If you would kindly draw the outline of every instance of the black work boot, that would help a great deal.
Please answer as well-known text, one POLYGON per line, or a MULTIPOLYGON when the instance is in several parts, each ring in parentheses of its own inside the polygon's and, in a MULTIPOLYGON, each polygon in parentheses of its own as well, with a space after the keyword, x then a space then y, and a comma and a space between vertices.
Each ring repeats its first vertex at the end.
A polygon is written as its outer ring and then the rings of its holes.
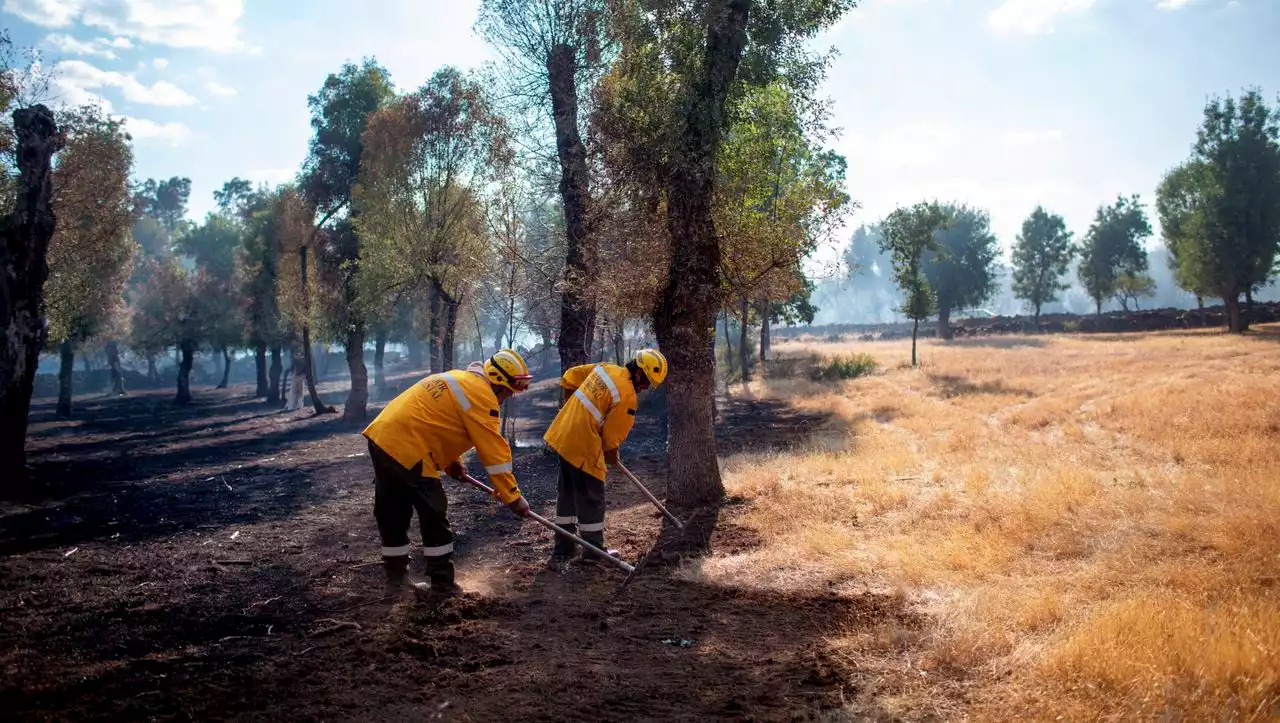
MULTIPOLYGON (((548 567, 558 571, 562 570, 577 554, 579 546, 577 542, 560 534, 556 534, 551 554, 548 560, 548 567)), ((558 525, 570 533, 577 534, 577 524, 570 523, 558 525)))
MULTIPOLYGON (((604 537, 603 532, 596 532, 592 533, 582 533, 582 538, 597 548, 603 550, 612 557, 616 558, 620 558, 620 553, 616 550, 610 550, 604 546, 604 537)), ((600 556, 595 552, 587 548, 583 548, 582 553, 582 560, 585 562, 594 562, 600 560, 600 556)))
POLYGON ((464 590, 454 582, 455 568, 450 555, 427 559, 426 568, 429 583, 420 583, 413 586, 420 592, 428 592, 433 596, 451 596, 461 594, 464 590))
POLYGON ((405 590, 408 584, 408 574, 407 565, 389 564, 384 566, 386 574, 386 580, 384 588, 384 598, 393 598, 397 596, 405 590))

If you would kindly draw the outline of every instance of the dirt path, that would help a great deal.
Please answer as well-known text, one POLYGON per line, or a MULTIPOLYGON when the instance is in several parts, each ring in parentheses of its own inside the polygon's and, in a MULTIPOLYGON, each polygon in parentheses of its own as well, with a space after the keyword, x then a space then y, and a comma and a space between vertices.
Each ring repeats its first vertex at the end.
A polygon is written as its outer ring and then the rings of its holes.
MULTIPOLYGON (((469 489, 447 482, 464 596, 433 607, 411 597, 384 601, 367 453, 357 430, 308 412, 278 413, 250 400, 244 387, 200 393, 195 406, 175 410, 163 394, 85 402, 72 422, 57 422, 48 403, 33 411, 33 458, 50 491, 45 497, 0 506, 0 718, 19 720, 199 719, 296 720, 800 720, 856 695, 856 675, 828 657, 821 639, 830 626, 908 616, 891 600, 870 596, 767 594, 678 579, 666 568, 650 568, 622 593, 622 574, 603 566, 576 566, 561 575, 543 567, 550 535, 469 489)), ((542 384, 521 400, 516 473, 533 507, 549 514, 554 504, 554 459, 534 444, 554 408, 554 382, 542 384)), ((798 442, 820 419, 800 416, 772 402, 736 402, 723 410, 722 451, 798 442)), ((607 541, 629 560, 638 560, 657 539, 661 518, 628 484, 610 479, 607 541)), ((661 497, 665 431, 661 398, 645 401, 623 459, 661 497)), ((712 539, 713 551, 740 551, 753 543, 733 522, 737 509, 732 500, 721 512, 712 539)))

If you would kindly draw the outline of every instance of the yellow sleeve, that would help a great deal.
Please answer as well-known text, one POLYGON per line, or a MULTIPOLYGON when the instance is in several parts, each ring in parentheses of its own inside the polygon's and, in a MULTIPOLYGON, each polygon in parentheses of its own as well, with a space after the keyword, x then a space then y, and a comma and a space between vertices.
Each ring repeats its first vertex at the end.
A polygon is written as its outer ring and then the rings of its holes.
POLYGON ((563 374, 561 379, 560 386, 564 389, 571 393, 577 390, 593 371, 595 366, 594 364, 585 364, 572 367, 563 374))
POLYGON ((475 447, 476 454, 482 464, 499 500, 508 504, 520 498, 521 494, 512 468, 512 454, 508 443, 501 433, 498 409, 473 403, 471 409, 463 414, 468 433, 475 447))
POLYGON ((612 406, 605 419, 602 432, 602 450, 611 450, 619 448, 629 435, 635 419, 637 398, 633 395, 624 395, 620 401, 612 406))

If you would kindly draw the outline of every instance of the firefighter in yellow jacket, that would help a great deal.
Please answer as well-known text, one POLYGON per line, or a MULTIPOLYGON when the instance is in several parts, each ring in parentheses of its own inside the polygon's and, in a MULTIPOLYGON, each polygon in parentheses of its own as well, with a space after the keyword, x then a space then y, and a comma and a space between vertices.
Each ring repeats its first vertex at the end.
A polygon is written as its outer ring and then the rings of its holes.
MULTIPOLYGON (((544 437, 545 443, 561 457, 555 522, 604 550, 605 487, 606 464, 617 464, 620 447, 629 434, 635 420, 637 392, 662 383, 667 375, 667 359, 656 349, 642 349, 624 367, 609 363, 588 364, 572 367, 563 373, 561 381, 563 405, 544 437)), ((557 535, 548 565, 557 569, 575 555, 578 545, 566 538, 557 535)), ((584 550, 583 557, 589 561, 595 554, 584 550)))
POLYGON ((524 517, 530 511, 513 474, 511 449, 499 430, 499 405, 515 393, 526 390, 532 378, 522 357, 512 350, 501 350, 482 363, 474 362, 465 370, 454 370, 428 376, 394 398, 364 430, 375 472, 374 514, 381 538, 383 563, 391 586, 399 587, 405 584, 411 547, 408 530, 414 510, 418 512, 428 584, 416 583, 416 589, 449 595, 462 591, 454 582, 453 547, 454 536, 447 517, 447 500, 440 478, 441 471, 459 480, 466 474, 460 456, 474 447, 499 500, 508 505, 514 514, 524 517))

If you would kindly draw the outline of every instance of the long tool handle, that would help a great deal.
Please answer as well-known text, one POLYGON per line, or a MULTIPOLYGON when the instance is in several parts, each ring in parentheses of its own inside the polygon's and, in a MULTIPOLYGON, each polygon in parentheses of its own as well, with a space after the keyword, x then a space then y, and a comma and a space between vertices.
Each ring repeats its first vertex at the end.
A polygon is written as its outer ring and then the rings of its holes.
POLYGON ((619 460, 615 466, 670 520, 679 528, 683 530, 684 524, 666 508, 619 460))
MULTIPOLYGON (((635 567, 626 562, 608 554, 591 543, 561 527, 541 516, 531 510, 527 515, 540 524, 557 533, 572 539, 629 574, 634 572, 635 567)), ((493 489, 468 474, 463 476, 464 481, 492 495, 495 493, 493 489)))

